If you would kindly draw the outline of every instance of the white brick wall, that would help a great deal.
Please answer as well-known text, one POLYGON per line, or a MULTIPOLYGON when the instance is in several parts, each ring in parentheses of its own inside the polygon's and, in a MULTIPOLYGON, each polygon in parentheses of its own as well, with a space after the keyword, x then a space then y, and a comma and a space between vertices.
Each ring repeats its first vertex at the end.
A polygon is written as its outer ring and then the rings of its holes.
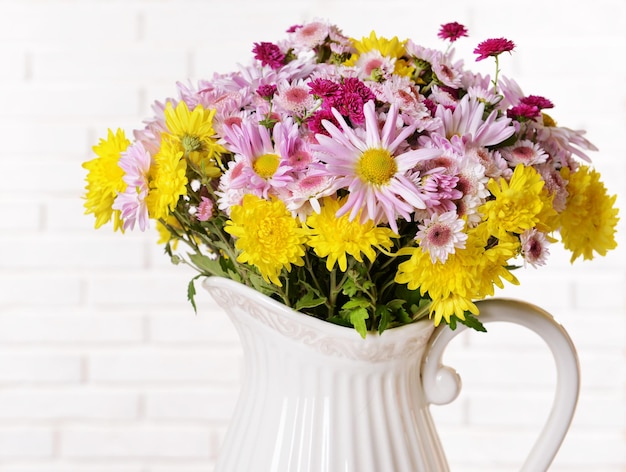
MULTIPOLYGON (((82 0, 4 0, 0 2, 0 418, 0 472, 209 472, 234 407, 240 378, 241 353, 234 328, 204 292, 199 294, 197 316, 185 300, 189 270, 171 266, 151 234, 113 234, 108 228, 95 231, 82 209, 83 161, 91 158, 91 146, 111 128, 136 129, 149 114, 151 101, 173 95, 175 82, 232 70, 236 63, 247 61, 253 41, 281 39, 287 26, 318 17, 334 21, 352 36, 366 35, 373 29, 385 36, 409 37, 427 46, 442 47, 435 35, 441 22, 458 21, 468 26, 471 35, 456 47, 471 69, 491 73, 492 63, 473 63, 472 48, 483 38, 504 36, 517 42, 517 52, 502 59, 503 74, 514 76, 526 92, 547 96, 556 103, 554 118, 572 128, 584 128, 601 151, 592 157, 622 209, 625 195, 626 66, 622 56, 626 41, 626 4, 621 0, 596 0, 592 6, 530 0, 519 6, 496 0, 431 2, 415 0, 230 0, 82 0)), ((527 299, 552 312, 566 326, 578 348, 582 370, 582 394, 572 428, 551 470, 559 472, 614 472, 626 470, 626 341, 626 243, 622 221, 619 236, 620 248, 605 259, 569 265, 567 254, 554 248, 550 268, 520 273, 521 287, 508 287, 501 295, 527 299)), ((445 359, 463 375, 464 391, 452 405, 432 408, 453 472, 517 471, 547 415, 554 388, 554 367, 547 351, 533 335, 508 326, 491 326, 488 337, 472 332, 455 339, 445 359)))

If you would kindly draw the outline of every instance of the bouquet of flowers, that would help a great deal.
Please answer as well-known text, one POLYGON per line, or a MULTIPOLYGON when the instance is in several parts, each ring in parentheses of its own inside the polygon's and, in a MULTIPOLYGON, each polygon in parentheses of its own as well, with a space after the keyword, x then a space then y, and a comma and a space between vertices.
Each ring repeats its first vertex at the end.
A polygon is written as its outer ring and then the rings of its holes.
POLYGON ((442 25, 437 35, 449 45, 445 51, 426 48, 406 39, 380 37, 374 32, 360 40, 346 36, 336 25, 318 21, 289 28, 283 41, 254 43, 249 65, 195 84, 177 83, 177 97, 154 103, 154 114, 130 141, 120 128, 94 146, 95 158, 83 164, 86 173, 85 212, 94 215, 96 228, 111 221, 115 230, 148 229, 153 219, 166 252, 174 264, 188 264, 197 270, 186 291, 195 309, 195 279, 214 275, 232 278, 305 313, 332 322, 356 328, 361 335, 412 322, 429 314, 437 326, 442 320, 453 328, 460 322, 483 331, 474 302, 494 294, 494 288, 518 281, 512 272, 518 267, 545 265, 551 244, 559 241, 577 258, 589 259, 614 248, 618 212, 585 151, 596 150, 581 132, 559 126, 546 111, 554 106, 546 97, 525 94, 514 80, 500 75, 499 56, 514 49, 514 42, 504 38, 486 39, 475 47, 476 60, 495 59, 494 77, 470 72, 454 57, 453 42, 467 36, 467 28, 455 22, 442 25))

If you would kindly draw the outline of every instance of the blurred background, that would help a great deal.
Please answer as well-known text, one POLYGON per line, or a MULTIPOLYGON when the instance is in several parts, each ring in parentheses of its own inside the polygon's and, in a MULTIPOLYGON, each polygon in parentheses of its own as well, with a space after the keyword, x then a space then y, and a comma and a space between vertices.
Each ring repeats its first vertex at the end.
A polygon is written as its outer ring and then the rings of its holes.
MULTIPOLYGON (((281 40, 289 26, 318 18, 337 24, 348 36, 360 38, 375 30, 378 36, 408 38, 427 47, 446 48, 437 35, 440 24, 455 21, 465 24, 470 36, 457 42, 457 54, 471 71, 493 73, 493 61, 474 62, 473 47, 486 38, 505 37, 517 43, 514 54, 501 56, 502 74, 515 78, 526 94, 544 95, 556 104, 550 115, 561 125, 588 131, 587 137, 601 150, 591 156, 621 211, 617 250, 600 259, 569 264, 569 255, 554 246, 548 267, 517 272, 522 285, 501 290, 497 295, 524 299, 547 309, 565 326, 577 347, 582 371, 582 389, 576 417, 551 470, 562 472, 617 472, 626 470, 626 241, 624 236, 626 103, 626 4, 621 0, 597 0, 583 7, 571 2, 528 0, 520 5, 500 1, 344 0, 204 0, 0 0, 0 371, 0 472, 210 472, 236 401, 241 375, 241 352, 234 328, 205 292, 199 291, 197 316, 186 300, 187 282, 193 274, 184 267, 170 265, 154 232, 117 234, 108 226, 94 231, 92 216, 83 216, 84 161, 93 158, 91 147, 112 128, 122 127, 128 135, 152 114, 150 103, 175 95, 175 81, 198 80, 249 62, 253 42, 281 40)), ((444 360, 463 376, 464 390, 452 405, 431 408, 453 472, 518 471, 547 417, 553 396, 555 368, 548 350, 529 331, 505 325, 488 325, 489 335, 467 332, 455 339, 444 360)))

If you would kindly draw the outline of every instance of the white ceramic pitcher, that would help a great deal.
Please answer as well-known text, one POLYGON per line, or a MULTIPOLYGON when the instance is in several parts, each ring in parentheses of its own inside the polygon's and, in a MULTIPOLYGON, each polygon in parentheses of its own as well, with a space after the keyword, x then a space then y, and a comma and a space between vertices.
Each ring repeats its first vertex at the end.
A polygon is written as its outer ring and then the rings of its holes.
MULTIPOLYGON (((454 332, 444 325, 435 328, 429 319, 362 338, 355 331, 296 312, 250 288, 228 279, 209 277, 203 285, 230 317, 238 331, 244 351, 245 371, 240 397, 217 462, 216 472, 436 472, 448 470, 448 464, 430 413, 429 404, 447 404, 458 396, 461 383, 455 371, 441 364, 442 355, 450 340, 465 329, 461 324, 454 332)), ((479 302, 481 322, 505 321, 522 325, 538 333, 549 346, 555 358, 558 378, 552 411, 522 470, 526 472, 546 471, 553 460, 567 432, 576 406, 579 389, 579 367, 575 349, 567 333, 549 314, 533 305, 517 301, 495 299, 479 302)))

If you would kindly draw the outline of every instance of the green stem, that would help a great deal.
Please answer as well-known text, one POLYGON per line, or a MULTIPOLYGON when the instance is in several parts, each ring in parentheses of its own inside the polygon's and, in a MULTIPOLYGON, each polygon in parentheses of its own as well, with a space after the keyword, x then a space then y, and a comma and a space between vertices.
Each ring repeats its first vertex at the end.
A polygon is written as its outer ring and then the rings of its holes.
POLYGON ((498 55, 494 55, 495 59, 496 68, 494 80, 492 82, 494 86, 494 94, 497 94, 497 86, 499 73, 500 71, 499 66, 499 62, 498 55))
POLYGON ((420 319, 424 317, 429 314, 431 305, 431 303, 427 303, 414 314, 412 315, 412 319, 415 321, 420 319))

